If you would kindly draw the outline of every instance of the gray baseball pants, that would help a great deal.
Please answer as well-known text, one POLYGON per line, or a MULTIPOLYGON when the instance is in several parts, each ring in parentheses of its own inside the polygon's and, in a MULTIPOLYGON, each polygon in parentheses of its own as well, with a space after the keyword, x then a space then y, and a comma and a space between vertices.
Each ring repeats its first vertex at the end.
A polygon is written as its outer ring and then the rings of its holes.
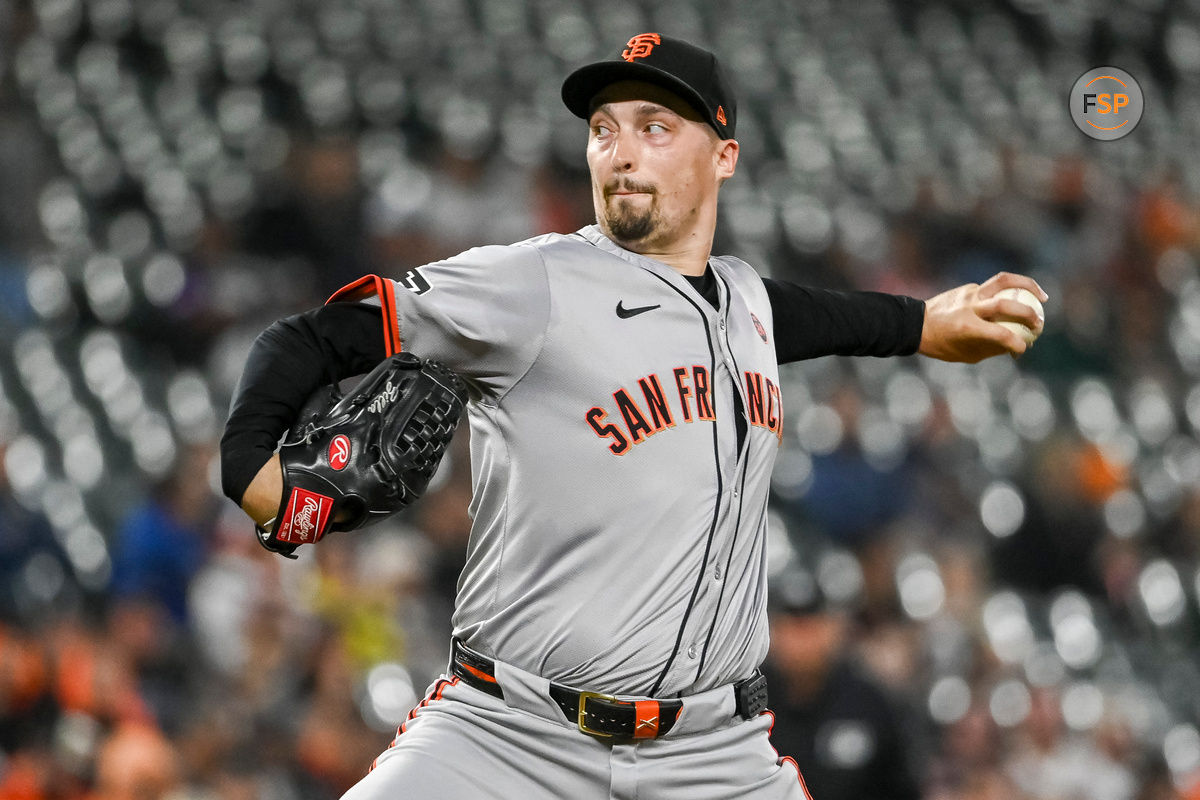
POLYGON ((779 757, 767 737, 774 718, 768 711, 748 721, 734 715, 733 690, 724 687, 687 698, 675 727, 663 737, 626 744, 607 744, 579 731, 547 694, 548 681, 497 662, 496 677, 506 694, 503 701, 453 678, 439 679, 402 727, 390 747, 377 758, 369 773, 343 796, 343 800, 397 800, 401 798, 456 800, 491 798, 498 800, 659 800, 728 800, 733 797, 760 800, 811 800, 794 761, 779 757))

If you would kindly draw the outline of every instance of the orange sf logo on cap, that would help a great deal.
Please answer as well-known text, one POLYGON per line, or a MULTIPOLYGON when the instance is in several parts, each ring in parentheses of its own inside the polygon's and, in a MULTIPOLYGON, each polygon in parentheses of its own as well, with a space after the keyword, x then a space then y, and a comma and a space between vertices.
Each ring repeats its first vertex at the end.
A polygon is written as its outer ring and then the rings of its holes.
POLYGON ((623 51, 622 56, 626 61, 631 62, 637 58, 643 58, 649 56, 655 46, 661 44, 661 39, 658 33, 645 33, 634 36, 627 43, 628 49, 623 51))
POLYGON ((723 106, 719 105, 716 113, 716 117, 718 121, 721 125, 727 125, 727 119, 724 111, 723 106))

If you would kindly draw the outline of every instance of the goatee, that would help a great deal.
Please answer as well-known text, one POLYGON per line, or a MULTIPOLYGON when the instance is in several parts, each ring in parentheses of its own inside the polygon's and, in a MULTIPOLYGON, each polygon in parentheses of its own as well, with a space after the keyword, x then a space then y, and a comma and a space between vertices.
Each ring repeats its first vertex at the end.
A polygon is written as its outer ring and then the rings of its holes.
POLYGON ((608 225, 612 235, 616 239, 626 241, 638 241, 644 239, 652 233, 655 227, 653 210, 649 208, 641 209, 634 209, 629 207, 630 203, 618 201, 615 209, 610 205, 607 216, 608 225))
POLYGON ((656 190, 654 186, 629 177, 618 176, 611 179, 604 187, 605 215, 610 234, 616 240, 626 242, 637 242, 645 239, 654 233, 659 221, 656 211, 656 190), (633 202, 630 198, 617 194, 619 192, 632 192, 650 196, 649 206, 633 202))

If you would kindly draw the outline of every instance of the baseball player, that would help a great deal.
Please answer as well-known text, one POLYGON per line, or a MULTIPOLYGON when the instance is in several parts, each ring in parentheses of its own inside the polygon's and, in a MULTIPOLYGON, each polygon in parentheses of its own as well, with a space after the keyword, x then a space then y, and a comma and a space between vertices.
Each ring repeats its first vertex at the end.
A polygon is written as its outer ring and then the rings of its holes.
POLYGON ((586 148, 597 223, 570 234, 550 234, 508 246, 480 247, 388 280, 370 275, 342 290, 326 306, 273 324, 253 346, 222 441, 224 491, 261 525, 280 525, 272 517, 290 513, 275 445, 310 393, 328 379, 360 374, 400 349, 440 362, 462 378, 470 397, 473 529, 458 589, 449 666, 348 798, 807 798, 796 764, 773 751, 761 664, 768 650, 764 537, 769 481, 784 426, 778 364, 828 354, 887 356, 915 353, 963 362, 1026 349, 1023 341, 995 321, 1014 320, 1040 330, 1041 323, 1027 306, 994 296, 1008 286, 1046 296, 1031 278, 1006 273, 923 301, 876 293, 837 293, 765 279, 736 257, 711 255, 720 185, 736 172, 736 101, 714 55, 656 32, 632 37, 613 60, 584 66, 567 77, 561 93, 570 112, 588 121, 586 148))

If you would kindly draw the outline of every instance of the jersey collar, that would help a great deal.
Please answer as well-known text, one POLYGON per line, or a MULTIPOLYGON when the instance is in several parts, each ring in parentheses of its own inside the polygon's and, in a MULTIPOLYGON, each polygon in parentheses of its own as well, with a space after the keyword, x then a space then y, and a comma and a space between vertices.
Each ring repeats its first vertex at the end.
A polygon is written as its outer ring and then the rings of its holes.
MULTIPOLYGON (((608 238, 595 223, 576 231, 577 235, 599 248, 616 256, 633 265, 651 272, 665 279, 692 297, 700 301, 700 306, 706 314, 716 314, 717 310, 704 300, 686 278, 674 268, 662 261, 627 250, 608 238)), ((722 285, 721 274, 717 271, 718 293, 722 309, 727 302, 727 295, 722 285)), ((711 256, 708 263, 709 269, 716 270, 716 263, 711 256)))

